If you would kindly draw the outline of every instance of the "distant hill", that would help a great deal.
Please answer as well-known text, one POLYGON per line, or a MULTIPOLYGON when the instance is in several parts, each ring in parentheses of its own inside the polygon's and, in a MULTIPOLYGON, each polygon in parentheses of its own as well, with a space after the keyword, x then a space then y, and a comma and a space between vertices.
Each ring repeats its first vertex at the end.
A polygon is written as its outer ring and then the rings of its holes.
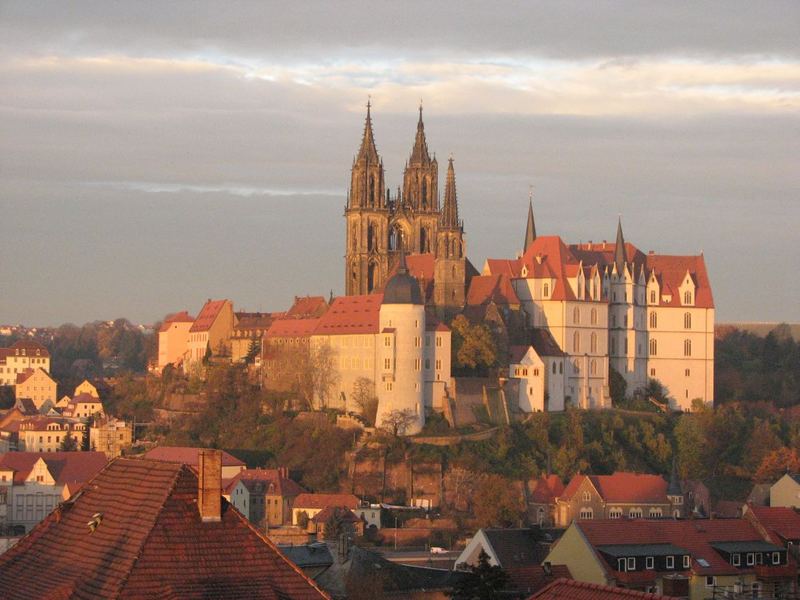
MULTIPOLYGON (((728 322, 724 323, 716 323, 716 330, 718 331, 733 328, 748 332, 761 337, 766 337, 766 335, 776 327, 782 323, 779 322, 728 322)), ((795 341, 800 341, 800 323, 789 323, 788 326, 795 341)))

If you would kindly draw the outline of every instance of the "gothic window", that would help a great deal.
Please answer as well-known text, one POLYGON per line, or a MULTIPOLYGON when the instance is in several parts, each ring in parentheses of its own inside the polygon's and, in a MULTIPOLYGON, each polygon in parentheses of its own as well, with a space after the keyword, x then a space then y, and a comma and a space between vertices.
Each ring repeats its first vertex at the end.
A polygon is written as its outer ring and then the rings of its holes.
POLYGON ((590 340, 590 351, 593 353, 597 352, 597 334, 594 332, 592 332, 590 340))
POLYGON ((430 247, 429 236, 427 228, 423 227, 420 231, 420 246, 419 251, 422 253, 426 253, 430 251, 430 247))
POLYGON ((596 375, 597 373, 597 367, 596 360, 592 360, 590 364, 590 374, 592 375, 596 375))
POLYGON ((353 252, 357 251, 358 241, 358 226, 356 225, 353 229, 351 243, 353 252))
POLYGON ((573 323, 578 324, 580 323, 580 311, 579 307, 575 307, 573 310, 573 323))
POLYGON ((692 303, 692 292, 688 291, 684 293, 684 304, 687 305, 691 305, 692 303))
POLYGON ((455 279, 457 275, 457 271, 456 266, 453 266, 452 269, 452 278, 455 279))
POLYGON ((375 187, 374 176, 371 174, 369 182, 369 190, 368 205, 373 206, 375 202, 375 187))
POLYGON ((596 308, 592 308, 591 310, 591 314, 590 319, 592 325, 596 325, 597 323, 597 312, 596 308))
POLYGON ((377 243, 376 245, 377 239, 376 228, 374 224, 369 224, 368 229, 368 251, 372 251, 372 250, 376 249, 377 243))
POLYGON ((374 263, 370 263, 368 270, 368 284, 367 289, 368 293, 372 292, 376 285, 376 269, 377 265, 374 263))
POLYGON ((684 315, 684 328, 687 329, 691 329, 692 325, 692 322, 691 313, 687 312, 684 315))
POLYGON ((576 354, 580 352, 580 336, 578 331, 575 331, 573 335, 573 353, 577 353, 576 354))
POLYGON ((657 340, 653 339, 651 339, 649 343, 649 348, 651 357, 652 356, 656 356, 657 354, 657 340))
POLYGON ((427 208, 427 181, 424 177, 422 180, 421 191, 421 198, 422 206, 423 208, 427 208))
POLYGON ((684 341, 684 356, 689 357, 691 356, 692 349, 691 344, 691 340, 688 339, 684 341))
POLYGON ((649 320, 650 328, 653 329, 657 328, 657 313, 655 312, 651 312, 650 315, 649 320))
POLYGON ((400 244, 402 240, 402 234, 398 226, 395 225, 391 228, 389 236, 389 251, 396 251, 400 249, 400 244))
POLYGON ((655 304, 656 302, 656 292, 655 290, 651 290, 650 295, 650 302, 651 304, 655 304))
POLYGON ((548 283, 544 283, 543 288, 543 297, 545 298, 549 298, 549 285, 548 283))

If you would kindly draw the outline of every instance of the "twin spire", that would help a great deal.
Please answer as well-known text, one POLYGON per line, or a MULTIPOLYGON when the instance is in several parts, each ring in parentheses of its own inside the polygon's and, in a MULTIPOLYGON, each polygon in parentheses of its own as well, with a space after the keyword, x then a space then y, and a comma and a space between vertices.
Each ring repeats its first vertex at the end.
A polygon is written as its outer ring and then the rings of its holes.
POLYGON ((430 163, 431 161, 428 151, 424 128, 424 124, 422 114, 422 103, 420 103, 419 110, 419 116, 415 141, 409 162, 409 164, 426 165, 430 163))
POLYGON ((440 222, 442 227, 455 229, 460 227, 458 216, 458 207, 457 200, 455 176, 452 155, 448 161, 448 167, 445 186, 444 201, 440 222))
POLYGON ((375 143, 371 118, 371 101, 368 101, 367 106, 367 112, 361 146, 356 161, 359 161, 363 159, 370 163, 376 163, 380 161, 375 143))

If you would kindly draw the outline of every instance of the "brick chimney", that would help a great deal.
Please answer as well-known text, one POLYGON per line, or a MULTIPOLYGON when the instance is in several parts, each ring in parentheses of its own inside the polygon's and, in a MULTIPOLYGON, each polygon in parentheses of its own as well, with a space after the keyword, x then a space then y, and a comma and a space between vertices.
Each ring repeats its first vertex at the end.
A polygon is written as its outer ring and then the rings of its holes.
POLYGON ((198 459, 198 469, 199 473, 198 486, 198 509, 203 522, 221 522, 221 450, 200 449, 198 459))

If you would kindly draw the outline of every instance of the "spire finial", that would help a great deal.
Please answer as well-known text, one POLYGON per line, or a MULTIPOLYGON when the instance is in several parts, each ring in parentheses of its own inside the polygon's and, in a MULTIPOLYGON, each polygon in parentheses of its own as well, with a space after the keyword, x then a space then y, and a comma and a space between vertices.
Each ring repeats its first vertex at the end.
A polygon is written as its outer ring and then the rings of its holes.
POLYGON ((530 245, 537 237, 535 228, 535 224, 532 206, 533 185, 529 185, 529 207, 523 251, 523 254, 530 245))
POLYGON ((616 240, 615 244, 614 261, 618 274, 622 275, 626 261, 626 256, 625 243, 622 230, 621 219, 621 213, 618 218, 618 226, 616 240))

